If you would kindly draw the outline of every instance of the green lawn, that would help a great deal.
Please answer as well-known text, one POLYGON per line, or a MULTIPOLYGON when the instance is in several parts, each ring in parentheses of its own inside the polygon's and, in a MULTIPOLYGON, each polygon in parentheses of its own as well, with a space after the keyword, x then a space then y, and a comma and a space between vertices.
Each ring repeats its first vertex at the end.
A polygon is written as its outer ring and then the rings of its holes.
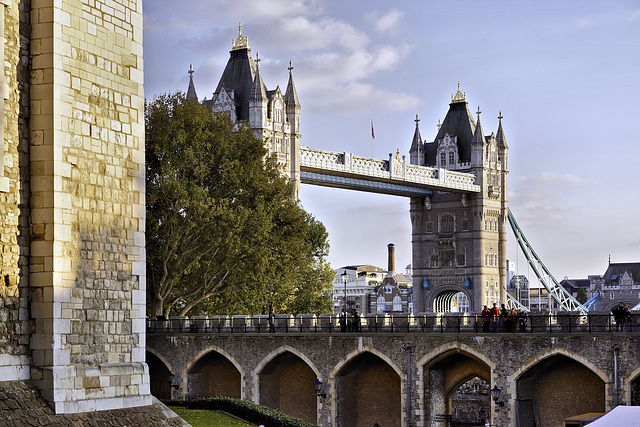
POLYGON ((212 426, 221 427, 252 427, 252 425, 239 420, 223 412, 207 410, 188 409, 178 406, 171 406, 169 408, 194 427, 208 427, 212 426))

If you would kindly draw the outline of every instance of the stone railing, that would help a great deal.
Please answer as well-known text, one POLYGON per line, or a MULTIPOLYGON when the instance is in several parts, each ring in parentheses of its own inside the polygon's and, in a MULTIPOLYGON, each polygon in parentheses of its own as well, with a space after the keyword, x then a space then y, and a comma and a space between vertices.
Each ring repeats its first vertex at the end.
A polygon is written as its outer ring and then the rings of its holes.
POLYGON ((455 313, 442 314, 426 313, 411 314, 407 313, 390 314, 386 313, 363 316, 356 322, 350 315, 343 331, 337 314, 300 314, 295 316, 290 314, 281 314, 277 315, 272 329, 267 315, 235 315, 231 316, 221 315, 215 316, 173 317, 169 319, 147 319, 147 333, 270 333, 338 333, 346 332, 369 333, 472 333, 476 334, 509 332, 526 333, 579 333, 602 332, 640 332, 639 312, 635 312, 631 319, 619 325, 609 312, 591 312, 586 315, 576 312, 533 312, 514 319, 501 318, 494 322, 477 314, 455 313))
POLYGON ((479 192, 480 188, 476 183, 476 176, 471 173, 464 173, 409 164, 404 156, 389 154, 389 160, 374 159, 360 156, 356 156, 350 153, 340 153, 306 147, 301 147, 300 154, 300 161, 301 169, 306 169, 328 171, 360 177, 381 178, 390 181, 399 181, 405 184, 415 184, 444 189, 474 192, 479 192))

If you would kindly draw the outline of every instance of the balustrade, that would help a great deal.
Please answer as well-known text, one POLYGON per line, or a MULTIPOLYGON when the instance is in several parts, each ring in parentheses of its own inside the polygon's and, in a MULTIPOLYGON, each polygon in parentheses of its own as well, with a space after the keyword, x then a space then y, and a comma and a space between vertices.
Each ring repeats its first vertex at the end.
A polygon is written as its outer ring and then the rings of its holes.
MULTIPOLYGON (((483 332, 483 320, 480 315, 461 313, 436 314, 432 313, 382 313, 363 316, 359 318, 359 328, 351 327, 352 333, 469 333, 478 334, 494 332, 483 332)), ((522 324, 518 319, 509 326, 506 319, 500 319, 498 333, 579 333, 602 332, 640 332, 640 312, 634 312, 630 320, 617 326, 612 314, 604 312, 590 312, 586 315, 576 312, 535 312, 528 313, 522 324)), ((270 333, 269 321, 267 315, 238 315, 230 316, 219 315, 215 316, 175 317, 165 320, 147 319, 147 333, 270 333)), ((275 333, 324 333, 337 334, 341 333, 338 314, 301 314, 294 316, 290 314, 278 314, 275 321, 275 333)))

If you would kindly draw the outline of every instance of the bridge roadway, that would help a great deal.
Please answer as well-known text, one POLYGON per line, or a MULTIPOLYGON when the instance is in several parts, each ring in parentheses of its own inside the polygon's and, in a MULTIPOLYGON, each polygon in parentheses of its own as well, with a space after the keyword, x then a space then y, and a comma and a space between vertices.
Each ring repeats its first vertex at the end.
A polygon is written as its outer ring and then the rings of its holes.
POLYGON ((525 332, 483 333, 476 317, 399 316, 391 319, 384 316, 363 319, 361 331, 341 333, 334 316, 279 316, 277 332, 269 334, 265 316, 235 316, 222 322, 217 318, 174 319, 147 324, 147 354, 153 394, 160 397, 193 398, 198 396, 225 395, 254 401, 322 426, 373 426, 376 422, 383 426, 445 426, 443 415, 460 416, 461 411, 478 422, 486 416, 497 426, 527 426, 534 415, 541 426, 561 426, 564 418, 590 412, 604 412, 619 404, 640 406, 640 335, 637 322, 631 332, 616 332, 608 314, 589 313, 589 327, 582 316, 530 318, 525 332), (477 376, 501 390, 496 404, 486 394, 477 407, 452 398, 462 384, 477 376), (317 379, 322 382, 320 396, 315 395, 313 382, 317 379), (169 373, 175 374, 173 391, 166 379, 169 373))
POLYGON ((339 153, 302 146, 300 150, 300 179, 302 183, 402 196, 417 196, 422 197, 431 195, 434 190, 463 193, 480 192, 480 186, 476 184, 476 176, 471 173, 464 173, 409 164, 403 156, 389 154, 389 160, 374 159, 355 155, 348 153, 339 153))

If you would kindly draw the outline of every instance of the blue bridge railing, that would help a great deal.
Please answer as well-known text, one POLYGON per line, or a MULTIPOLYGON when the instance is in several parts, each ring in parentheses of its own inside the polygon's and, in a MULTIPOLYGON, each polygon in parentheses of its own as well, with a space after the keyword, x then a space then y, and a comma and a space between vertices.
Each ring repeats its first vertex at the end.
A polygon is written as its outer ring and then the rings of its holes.
POLYGON ((584 314, 577 312, 567 312, 539 313, 533 312, 521 317, 484 318, 480 315, 459 313, 437 314, 409 314, 405 313, 368 315, 355 319, 350 316, 345 324, 340 324, 339 314, 322 314, 318 316, 311 314, 292 315, 286 314, 277 315, 271 324, 267 315, 256 315, 174 317, 167 319, 147 319, 147 333, 189 333, 212 334, 247 333, 328 333, 332 334, 347 333, 545 333, 640 332, 640 313, 616 320, 609 312, 591 312, 584 314))

